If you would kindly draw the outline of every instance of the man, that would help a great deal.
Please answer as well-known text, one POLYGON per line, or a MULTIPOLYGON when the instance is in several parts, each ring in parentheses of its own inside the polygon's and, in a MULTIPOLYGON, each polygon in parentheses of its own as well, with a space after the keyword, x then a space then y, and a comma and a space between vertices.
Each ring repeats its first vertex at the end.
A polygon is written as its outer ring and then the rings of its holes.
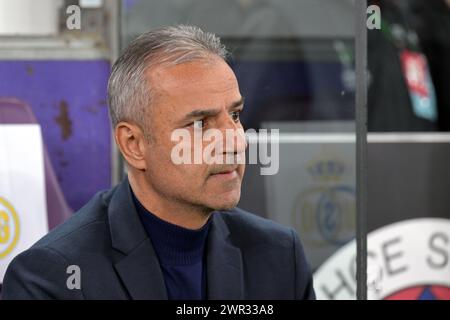
MULTIPOLYGON (((314 299, 312 277, 297 234, 292 230, 236 208, 239 199, 244 166, 238 159, 245 153, 246 143, 244 135, 234 135, 232 143, 219 142, 213 157, 229 160, 212 162, 176 163, 173 158, 173 150, 177 144, 173 139, 173 133, 181 129, 194 134, 195 130, 215 129, 221 132, 243 130, 238 116, 244 106, 235 75, 225 61, 226 51, 216 36, 191 26, 164 27, 144 34, 131 43, 113 67, 108 86, 110 113, 117 145, 128 165, 128 178, 111 190, 99 193, 84 207, 69 220, 51 232, 28 250, 16 257, 10 265, 4 280, 3 299, 275 299, 314 299)), ((195 153, 195 143, 188 149, 195 153)))

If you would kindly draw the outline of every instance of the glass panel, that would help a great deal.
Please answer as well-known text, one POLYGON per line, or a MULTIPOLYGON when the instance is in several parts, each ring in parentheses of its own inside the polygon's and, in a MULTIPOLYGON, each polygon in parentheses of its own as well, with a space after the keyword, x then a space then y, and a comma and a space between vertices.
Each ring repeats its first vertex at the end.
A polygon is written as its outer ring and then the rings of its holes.
MULTIPOLYGON (((119 6, 117 1, 40 0, 22 0, 18 1, 0 0, 0 292, 6 270, 10 262, 49 231, 62 223, 83 206, 100 190, 110 188, 112 183, 111 138, 111 130, 107 102, 107 85, 111 67, 112 27, 117 21, 112 14, 119 6)), ((36 272, 35 277, 42 276, 36 272)))
MULTIPOLYGON (((66 0, 51 0, 35 1, 31 0, 13 1, 0 0, 0 98, 15 98, 28 105, 33 118, 19 121, 37 122, 41 125, 42 135, 54 173, 56 182, 52 184, 50 198, 61 199, 61 191, 71 211, 77 211, 99 190, 111 187, 111 147, 111 128, 108 115, 106 87, 110 70, 110 36, 112 3, 95 2, 91 1, 91 6, 85 7, 86 1, 66 0)), ((0 124, 12 120, 0 118, 0 124)), ((55 215, 59 216, 58 208, 55 215)))
POLYGON ((450 135, 448 131, 450 127, 448 86, 450 82, 450 37, 450 1, 372 1, 381 7, 381 30, 368 30, 368 65, 370 74, 368 108, 369 115, 368 156, 368 299, 450 299, 450 210, 450 168, 450 135))
MULTIPOLYGON (((147 1, 129 0, 122 3, 123 46, 143 32, 161 26, 181 23, 192 24, 219 35, 233 55, 230 64, 237 76, 246 106, 242 118, 245 129, 253 129, 260 133, 267 129, 273 142, 278 129, 279 143, 268 146, 268 163, 248 164, 244 180, 240 207, 293 228, 298 232, 315 275, 316 296, 321 299, 351 299, 356 297, 356 287, 354 261, 356 253, 355 239, 355 205, 356 201, 355 182, 355 112, 354 21, 355 9, 352 1, 319 0, 261 1, 251 0, 219 1, 193 0, 147 1), (325 262, 342 247, 347 248, 342 266, 338 268, 325 262), (262 167, 270 167, 273 171, 268 175, 262 174, 262 167)), ((249 149, 257 143, 249 139, 249 149)))

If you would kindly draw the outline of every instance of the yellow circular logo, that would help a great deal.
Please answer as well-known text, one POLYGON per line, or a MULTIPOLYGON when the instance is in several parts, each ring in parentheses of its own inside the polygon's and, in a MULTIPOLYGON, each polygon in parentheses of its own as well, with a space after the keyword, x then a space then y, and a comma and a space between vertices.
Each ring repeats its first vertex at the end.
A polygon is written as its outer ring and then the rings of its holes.
POLYGON ((0 197, 0 259, 5 257, 14 249, 17 244, 19 237, 19 233, 20 229, 18 216, 13 206, 4 198, 0 197))

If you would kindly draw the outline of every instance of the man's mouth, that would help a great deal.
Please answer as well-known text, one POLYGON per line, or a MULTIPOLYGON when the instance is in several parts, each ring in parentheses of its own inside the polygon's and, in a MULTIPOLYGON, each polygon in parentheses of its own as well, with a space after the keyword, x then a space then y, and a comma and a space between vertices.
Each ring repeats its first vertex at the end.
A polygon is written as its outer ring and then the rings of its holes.
POLYGON ((211 174, 211 177, 228 180, 229 179, 233 179, 237 177, 238 175, 237 170, 238 166, 234 166, 232 167, 226 168, 213 171, 211 174))

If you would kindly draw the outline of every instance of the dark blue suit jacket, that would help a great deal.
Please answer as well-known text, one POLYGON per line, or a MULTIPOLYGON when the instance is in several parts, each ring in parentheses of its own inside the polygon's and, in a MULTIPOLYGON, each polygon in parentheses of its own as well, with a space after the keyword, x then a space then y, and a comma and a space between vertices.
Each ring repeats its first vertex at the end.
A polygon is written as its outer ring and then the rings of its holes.
MULTIPOLYGON (((111 190, 98 193, 90 202, 66 222, 52 231, 29 249, 16 257, 9 266, 4 279, 2 295, 4 299, 168 299, 163 277, 154 249, 136 211, 127 178, 120 184, 111 190), (66 270, 73 264, 80 268, 80 289, 69 289, 66 282, 73 273, 66 270)), ((237 208, 230 211, 214 213, 213 219, 207 241, 207 269, 207 299, 314 299, 311 272, 304 255, 300 241, 295 231, 237 208)))

